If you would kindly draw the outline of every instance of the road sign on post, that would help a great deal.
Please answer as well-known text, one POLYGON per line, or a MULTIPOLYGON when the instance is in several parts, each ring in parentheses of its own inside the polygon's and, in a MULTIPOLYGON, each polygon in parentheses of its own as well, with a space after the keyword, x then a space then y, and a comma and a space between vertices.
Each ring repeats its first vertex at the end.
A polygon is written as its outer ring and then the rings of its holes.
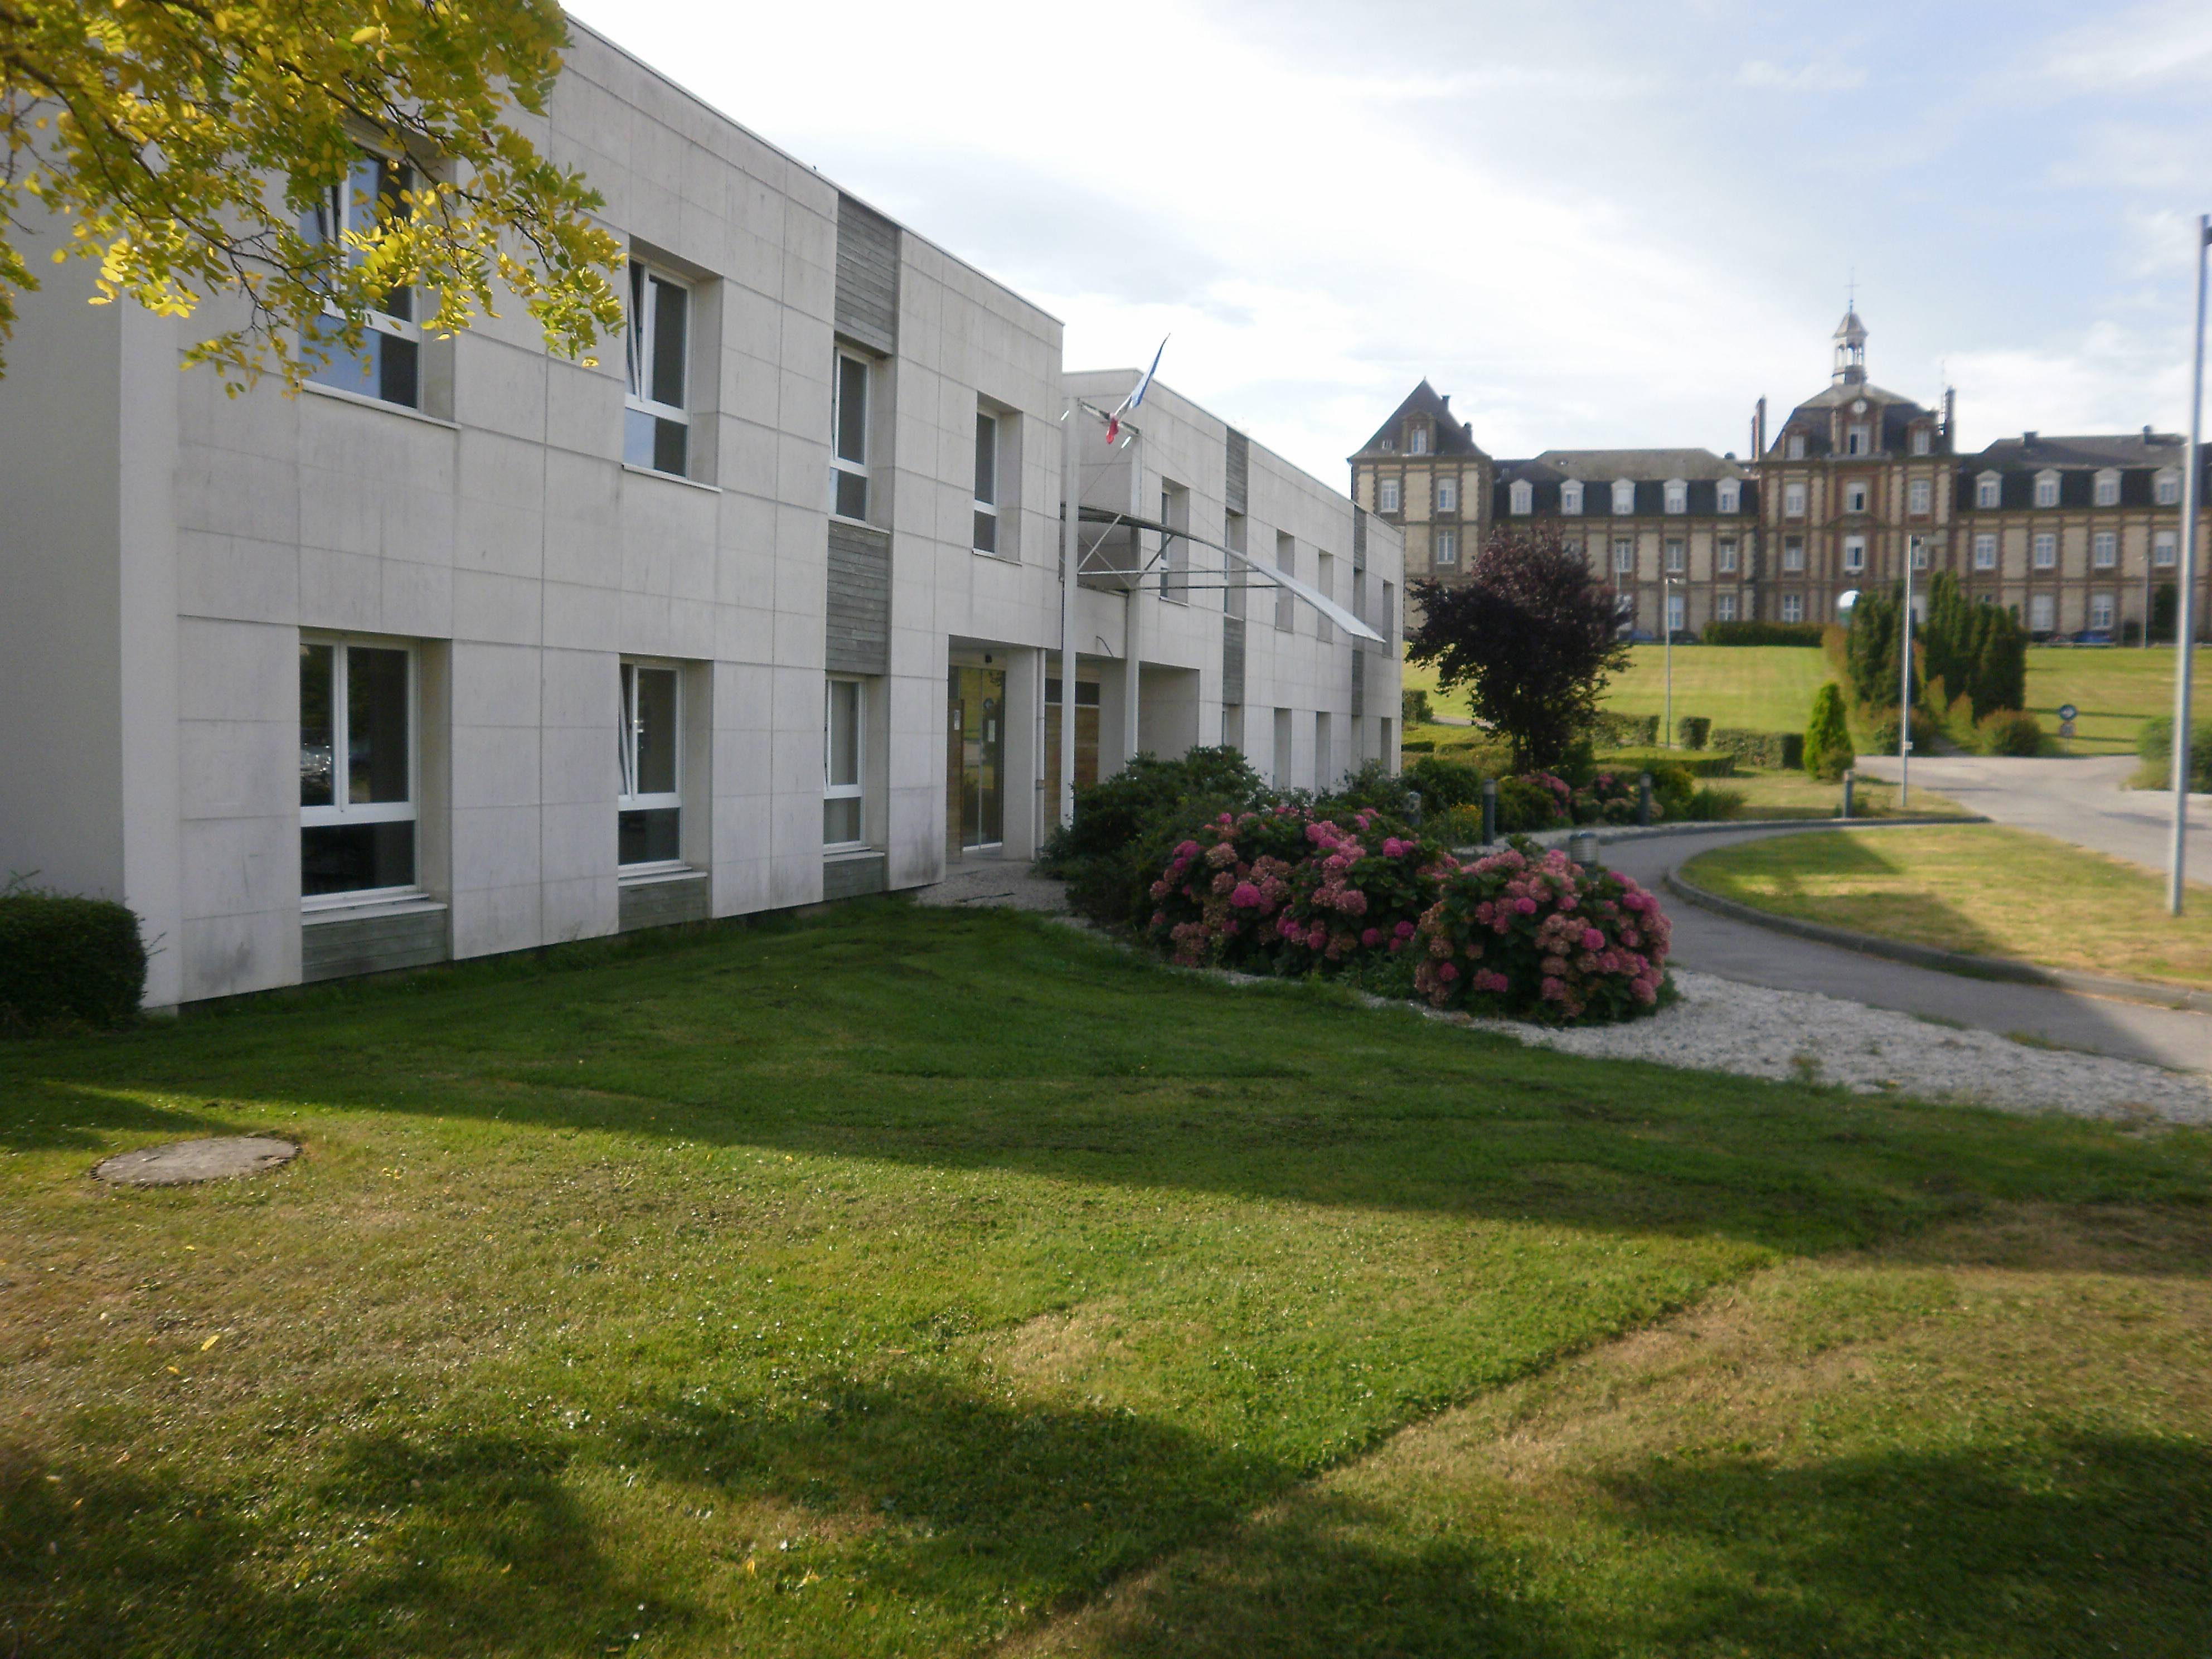
POLYGON ((2058 736, 2064 738, 2070 738, 2075 735, 2075 722, 2078 717, 2078 710, 2075 705, 2068 703, 2060 706, 2057 712, 2060 723, 2058 736))

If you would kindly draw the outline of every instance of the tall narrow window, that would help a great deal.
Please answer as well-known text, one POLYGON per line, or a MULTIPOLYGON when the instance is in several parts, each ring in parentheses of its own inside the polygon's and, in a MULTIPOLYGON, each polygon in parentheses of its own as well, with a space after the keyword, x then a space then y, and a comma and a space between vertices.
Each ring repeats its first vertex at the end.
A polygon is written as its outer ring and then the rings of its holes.
POLYGON ((1788 435, 1785 447, 1786 459, 1792 460, 1803 460, 1806 457, 1806 439, 1803 434, 1793 433, 1788 435))
POLYGON ((1408 453, 1414 455, 1426 454, 1429 451, 1429 433, 1427 428, 1421 426, 1414 426, 1408 433, 1408 453))
POLYGON ((1976 570, 1985 571, 1996 569, 1998 562, 1997 536, 1992 532, 1978 532, 1974 537, 1972 551, 1973 567, 1976 570))
POLYGON ((1509 512, 1516 515, 1527 515, 1533 510, 1533 487, 1527 480, 1516 480, 1509 486, 1509 512))
MULTIPOLYGON (((413 289, 403 287, 387 291, 370 312, 362 346, 357 354, 338 341, 336 319, 327 317, 308 325, 307 343, 328 351, 330 361, 308 376, 315 383, 409 408, 420 407, 420 337, 413 289)), ((343 181, 325 188, 301 224, 302 234, 311 240, 348 246, 347 264, 358 266, 368 257, 365 240, 374 234, 380 220, 404 222, 411 212, 406 197, 414 188, 413 169, 404 162, 372 155, 356 160, 343 181)))
POLYGON ((1382 514, 1395 515, 1400 510, 1400 483, 1396 478, 1383 478, 1377 482, 1377 511, 1382 514))
POLYGON ((1866 560, 1866 538, 1858 535, 1844 538, 1843 544, 1843 568, 1848 573, 1859 573, 1864 569, 1866 560))
POLYGON ((1932 480, 1923 477, 1917 477, 1911 480, 1908 486, 1908 511, 1914 515, 1926 515, 1930 513, 1932 502, 1932 480))
POLYGON ((2057 540, 2055 532, 2036 532, 2033 539, 2032 555, 2033 568, 2039 569, 2053 568, 2057 566, 2057 540))
POLYGON ((833 678, 827 681, 824 725, 824 777, 823 842, 828 848, 859 847, 864 842, 862 772, 864 706, 863 683, 858 679, 833 678))
POLYGON ((1738 569, 1738 543, 1733 539, 1721 539, 1717 545, 1717 562, 1718 572, 1726 574, 1735 574, 1738 569))
POLYGON ((1718 513, 1725 514, 1737 514, 1741 507, 1741 481, 1734 479, 1723 479, 1717 483, 1716 493, 1716 507, 1718 513))
POLYGON ((2114 598, 2109 593, 2097 593, 2091 596, 2088 609, 2088 625, 2091 629, 2108 633, 2114 627, 2114 598))
MULTIPOLYGON (((1334 571, 1335 561, 1333 556, 1323 552, 1316 556, 1316 586, 1323 597, 1332 600, 1336 599, 1334 571)), ((1324 645, 1334 640, 1334 626, 1325 614, 1318 614, 1316 622, 1316 638, 1324 645)))
POLYGON ((1440 567, 1457 565, 1455 532, 1449 528, 1436 532, 1434 562, 1440 567))
POLYGON ((1664 553, 1666 571, 1672 574, 1682 574, 1686 568, 1685 543, 1679 539, 1670 539, 1665 543, 1664 553))
POLYGON ((1686 629, 1686 595, 1671 592, 1667 595, 1666 608, 1666 625, 1670 633, 1680 633, 1686 629))
POLYGON ((1863 426, 1854 425, 1848 431, 1846 436, 1846 453, 1854 456, 1863 455, 1869 453, 1869 429, 1863 426))
POLYGON ((1929 568, 1929 548, 1925 539, 1917 536, 1909 538, 1909 551, 1911 568, 1916 571, 1925 570, 1929 568))
POLYGON ((842 351, 836 356, 833 413, 834 463, 833 512, 838 516, 860 521, 868 519, 870 502, 869 442, 871 366, 866 358, 842 351))
POLYGON ((2033 504, 2038 507, 2054 507, 2060 504, 2060 480, 2057 472, 2047 471, 2038 475, 2033 484, 2033 504))
POLYGON ((1783 596, 1781 605, 1782 620, 1790 623, 1798 623, 1804 620, 1804 600, 1802 595, 1796 593, 1790 593, 1783 596))
POLYGON ((2154 477, 2154 495, 2156 505, 2177 505, 2180 498, 2180 479, 2177 472, 2169 470, 2161 471, 2154 477))
POLYGON ((2002 476, 1994 472, 1986 472, 1978 476, 1976 489, 1976 505, 1978 508, 1996 508, 2001 505, 2002 488, 2002 476))
POLYGON ((1782 555, 1782 568, 1786 572, 1802 572, 1805 567, 1805 552, 1803 538, 1796 536, 1784 537, 1782 555))
POLYGON ((688 356, 690 292, 685 285, 633 259, 629 265, 630 300, 627 346, 628 390, 625 411, 624 460, 629 465, 679 477, 689 475, 688 356))
POLYGON ((413 653, 402 647, 309 640, 300 646, 301 880, 304 900, 351 898, 414 891, 416 882, 413 653))
POLYGON ((1844 511, 1850 514, 1864 514, 1869 508, 1869 488, 1864 482, 1851 482, 1844 486, 1844 511))
POLYGON ((2120 474, 2117 471, 2106 470, 2099 473, 2094 479, 2094 504, 2100 506, 2117 506, 2120 500, 2121 481, 2120 474))
POLYGON ((1000 543, 999 495, 1000 420, 997 416, 979 409, 975 423, 976 443, 974 509, 974 548, 980 552, 997 553, 1000 543))
POLYGON ((1723 592, 1717 597, 1716 621, 1732 622, 1737 620, 1737 595, 1733 592, 1723 592))
POLYGON ((1626 538, 1616 539, 1613 544, 1613 564, 1616 574, 1631 575, 1635 572, 1635 551, 1633 540, 1626 538))
POLYGON ((1807 487, 1802 481, 1785 483, 1784 492, 1784 513, 1785 517, 1804 518, 1807 511, 1807 487))
POLYGON ((2030 602, 2030 631, 2033 634, 2048 634, 2055 629, 2055 597, 2049 592, 2032 595, 2030 602))
POLYGON ((1568 480, 1561 485, 1561 512, 1566 514, 1580 515, 1583 511, 1583 484, 1578 480, 1568 480))
POLYGON ((1910 453, 1917 456, 1924 456, 1931 453, 1932 434, 1929 428, 1917 426, 1911 432, 1910 441, 1910 453))
POLYGON ((2116 567, 2118 561, 2118 532, 2100 530, 2093 536, 2093 563, 2096 568, 2107 568, 2116 567))
POLYGON ((1683 480, 1671 480, 1665 484, 1663 498, 1664 512, 1672 514, 1685 514, 1687 510, 1687 482, 1683 480))
POLYGON ((1437 511, 1440 514, 1455 514, 1458 509, 1457 497, 1458 489, 1456 480, 1449 477, 1438 478, 1437 485, 1437 511))
POLYGON ((2177 532, 2171 530, 2161 530, 2154 533, 2153 546, 2153 564, 2158 567, 2169 568, 2175 564, 2177 557, 2177 532))
POLYGON ((1635 512, 1635 485, 1633 480, 1616 480, 1612 486, 1612 507, 1615 515, 1630 515, 1635 512))
MULTIPOLYGON (((1291 631, 1294 627, 1294 597, 1287 587, 1276 585, 1274 625, 1279 631, 1291 631)), ((1294 578, 1297 574, 1294 538, 1286 533, 1279 532, 1277 538, 1276 567, 1294 578)))
POLYGON ((625 869, 673 868, 680 865, 680 812, 679 775, 680 681, 674 667, 626 661, 619 665, 622 721, 619 732, 618 864, 625 869))

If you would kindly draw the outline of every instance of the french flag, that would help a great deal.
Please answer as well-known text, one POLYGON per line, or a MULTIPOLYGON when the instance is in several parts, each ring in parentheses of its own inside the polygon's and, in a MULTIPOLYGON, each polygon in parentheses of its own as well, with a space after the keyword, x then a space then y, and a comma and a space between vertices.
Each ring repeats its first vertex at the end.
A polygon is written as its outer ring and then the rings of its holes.
POLYGON ((1140 405, 1155 375, 1167 340, 1171 336, 1164 337, 1152 362, 1131 393, 1109 416, 1105 438, 1109 447, 1116 442, 1120 434, 1121 416, 1133 411, 1140 405))

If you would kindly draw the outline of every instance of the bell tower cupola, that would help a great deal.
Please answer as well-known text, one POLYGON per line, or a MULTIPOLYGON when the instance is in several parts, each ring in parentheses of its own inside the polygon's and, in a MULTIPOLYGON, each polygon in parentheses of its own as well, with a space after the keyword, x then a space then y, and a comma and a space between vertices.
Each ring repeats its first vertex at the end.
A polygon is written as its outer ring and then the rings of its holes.
POLYGON ((1866 381, 1865 349, 1868 331, 1853 307, 1849 307, 1834 333, 1834 352, 1833 382, 1839 385, 1859 385, 1866 381))

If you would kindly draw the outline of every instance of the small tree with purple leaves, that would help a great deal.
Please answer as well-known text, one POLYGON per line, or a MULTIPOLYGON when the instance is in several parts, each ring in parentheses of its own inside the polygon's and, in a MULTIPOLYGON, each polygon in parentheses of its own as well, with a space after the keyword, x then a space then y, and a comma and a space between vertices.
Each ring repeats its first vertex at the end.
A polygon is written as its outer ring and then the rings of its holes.
POLYGON ((1474 714, 1510 742, 1516 771, 1558 768, 1595 722, 1599 697, 1610 673, 1626 666, 1628 647, 1618 638, 1614 591, 1594 574, 1580 551, 1570 550, 1550 528, 1516 526, 1493 531, 1462 584, 1417 581, 1410 589, 1423 619, 1407 636, 1407 659, 1437 665, 1440 690, 1467 690, 1474 714))

